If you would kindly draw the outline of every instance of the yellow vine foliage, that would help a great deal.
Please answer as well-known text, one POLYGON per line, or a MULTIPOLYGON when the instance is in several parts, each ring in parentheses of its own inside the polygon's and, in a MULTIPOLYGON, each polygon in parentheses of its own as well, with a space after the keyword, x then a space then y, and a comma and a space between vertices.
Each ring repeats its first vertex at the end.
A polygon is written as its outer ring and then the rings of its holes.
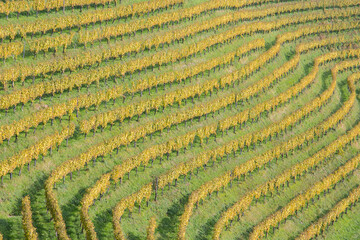
POLYGON ((92 239, 93 240, 97 239, 95 228, 91 221, 89 214, 88 216, 88 211, 89 207, 93 204, 94 199, 96 199, 100 194, 104 194, 107 190, 110 185, 110 180, 111 174, 105 174, 101 176, 101 177, 97 182, 97 184, 92 187, 93 188, 88 189, 81 201, 81 205, 80 218, 83 230, 84 228, 85 230, 86 237, 88 240, 92 239))
POLYGON ((38 239, 38 235, 36 231, 36 229, 33 225, 32 220, 32 213, 30 203, 30 198, 29 196, 25 196, 22 200, 22 206, 21 210, 22 218, 22 224, 25 235, 25 239, 28 240, 36 240, 38 239))
POLYGON ((19 42, 15 42, 11 43, 6 43, 0 44, 0 58, 5 59, 6 59, 12 56, 16 57, 23 52, 24 47, 23 43, 19 42))
POLYGON ((150 219, 149 225, 147 229, 147 240, 155 240, 155 234, 156 224, 156 220, 155 216, 150 219))
POLYGON ((127 209, 131 212, 132 212, 135 204, 136 203, 140 204, 142 200, 149 200, 151 196, 152 190, 152 183, 149 183, 141 188, 139 191, 129 196, 124 198, 117 204, 113 210, 113 220, 112 220, 114 231, 114 235, 116 240, 125 240, 124 234, 121 229, 119 221, 125 210, 127 209))
POLYGON ((47 136, 39 141, 35 144, 21 151, 17 154, 11 157, 0 162, 0 176, 4 176, 9 173, 12 173, 16 168, 20 168, 24 165, 30 163, 34 159, 38 159, 39 155, 45 156, 50 148, 55 147, 61 144, 64 140, 70 136, 72 136, 75 130, 75 126, 76 125, 72 124, 68 127, 64 127, 60 132, 55 132, 54 134, 47 136))
POLYGON ((47 52, 49 48, 55 48, 55 51, 57 51, 57 47, 59 47, 63 46, 65 51, 66 47, 72 43, 75 33, 71 33, 69 34, 61 34, 57 36, 47 36, 41 39, 42 40, 39 39, 28 41, 29 49, 30 51, 35 53, 36 54, 40 52, 40 51, 44 51, 47 52))
POLYGON ((40 11, 54 9, 58 10, 63 7, 69 7, 89 5, 94 4, 98 5, 99 4, 106 5, 104 4, 113 2, 113 0, 67 0, 64 5, 64 0, 53 0, 48 2, 41 0, 16 0, 13 1, 0 2, 0 13, 8 15, 12 13, 30 12, 32 10, 40 11))

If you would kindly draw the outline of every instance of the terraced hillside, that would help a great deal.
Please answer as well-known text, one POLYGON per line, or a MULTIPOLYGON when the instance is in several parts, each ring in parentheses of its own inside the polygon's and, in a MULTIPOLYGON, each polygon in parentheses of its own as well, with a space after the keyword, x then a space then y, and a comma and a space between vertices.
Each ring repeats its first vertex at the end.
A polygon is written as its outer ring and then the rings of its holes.
POLYGON ((0 2, 0 177, 0 239, 130 239, 180 239, 277 239, 360 239, 360 106, 359 89, 360 69, 360 0, 147 0, 8 0, 0 2))

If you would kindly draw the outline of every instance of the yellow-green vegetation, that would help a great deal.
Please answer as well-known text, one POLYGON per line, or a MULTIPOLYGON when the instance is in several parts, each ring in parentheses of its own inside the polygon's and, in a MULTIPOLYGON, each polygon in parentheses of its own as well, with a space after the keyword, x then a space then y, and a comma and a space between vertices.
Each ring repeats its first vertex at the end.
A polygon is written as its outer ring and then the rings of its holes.
POLYGON ((360 239, 360 169, 360 121, 359 83, 360 77, 360 8, 358 0, 148 0, 75 0, 53 1, 31 0, 7 0, 0 3, 0 239, 130 239, 197 239, 360 239))

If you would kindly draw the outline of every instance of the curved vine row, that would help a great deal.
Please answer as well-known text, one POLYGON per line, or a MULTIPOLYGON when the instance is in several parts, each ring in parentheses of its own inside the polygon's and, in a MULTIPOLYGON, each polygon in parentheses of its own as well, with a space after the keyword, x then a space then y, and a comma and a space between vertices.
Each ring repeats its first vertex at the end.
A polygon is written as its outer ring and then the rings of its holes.
POLYGON ((49 148, 51 152, 53 147, 59 146, 63 141, 73 135, 75 128, 75 124, 70 124, 69 127, 65 127, 59 132, 55 132, 54 134, 47 136, 28 148, 21 151, 17 154, 11 157, 0 162, 0 175, 2 180, 6 174, 10 173, 10 178, 12 178, 12 173, 16 168, 20 168, 20 172, 23 165, 28 164, 28 169, 30 162, 34 159, 38 159, 39 155, 45 156, 48 152, 49 148))
POLYGON ((337 203, 327 214, 319 219, 314 223, 309 226, 304 232, 302 232, 300 236, 295 239, 300 240, 309 240, 317 236, 323 232, 326 228, 328 226, 336 221, 341 215, 345 213, 346 214, 348 209, 351 209, 354 204, 359 201, 360 195, 360 187, 356 187, 358 188, 353 189, 346 198, 337 203))
POLYGON ((22 200, 22 210, 21 208, 22 221, 23 229, 25 233, 25 239, 28 240, 36 240, 38 239, 38 235, 36 231, 36 229, 33 225, 31 208, 30 203, 30 198, 29 196, 25 196, 22 200))
MULTIPOLYGON (((272 226, 273 228, 277 225, 283 220, 290 216, 295 214, 309 201, 319 195, 323 192, 327 190, 341 180, 343 180, 349 173, 353 171, 359 166, 360 162, 360 155, 357 156, 348 161, 342 166, 337 169, 333 172, 314 184, 303 193, 298 195, 294 198, 285 206, 276 212, 269 216, 263 221, 259 224, 254 227, 253 231, 250 235, 249 239, 252 240, 258 239, 264 236, 264 232, 269 232, 272 226)), ((297 175, 301 173, 300 171, 297 171, 297 175)), ((331 222, 333 217, 330 215, 331 222)), ((359 194, 360 192, 355 192, 359 194)), ((334 212, 329 213, 333 214, 334 212)))
MULTIPOLYGON (((253 197, 258 198, 262 195, 273 191, 280 186, 294 177, 296 179, 297 176, 311 167, 311 168, 326 158, 332 155, 340 148, 344 146, 360 134, 360 124, 358 124, 344 135, 343 135, 311 157, 287 170, 273 179, 263 184, 256 189, 251 191, 243 197, 226 211, 221 216, 215 225, 214 230, 213 239, 219 239, 222 228, 227 225, 229 221, 235 218, 240 213, 246 209, 252 201, 253 197)), ((332 69, 332 73, 333 81, 336 80, 337 71, 346 69, 350 67, 359 66, 359 59, 354 61, 348 62, 342 65, 338 65, 332 69)), ((343 109, 350 109, 354 102, 356 97, 355 88, 349 85, 349 87, 352 92, 349 100, 344 105, 343 109)), ((231 178, 245 174, 249 171, 244 167, 239 167, 227 175, 231 174, 231 178)), ((259 167, 267 163, 270 160, 274 157, 269 157, 266 159, 260 159, 254 162, 254 167, 259 167)), ((343 116, 347 113, 340 109, 335 115, 341 114, 343 116)), ((333 119, 327 123, 337 123, 339 119, 333 119)), ((354 86, 352 82, 348 82, 353 86, 354 86)), ((226 186, 228 182, 225 181, 226 186)), ((220 184, 224 185, 224 182, 220 184)))

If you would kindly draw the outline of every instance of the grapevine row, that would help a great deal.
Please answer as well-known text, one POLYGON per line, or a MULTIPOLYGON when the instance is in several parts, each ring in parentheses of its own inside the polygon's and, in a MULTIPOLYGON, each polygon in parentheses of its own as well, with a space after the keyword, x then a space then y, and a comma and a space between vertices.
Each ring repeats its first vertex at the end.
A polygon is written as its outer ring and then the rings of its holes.
POLYGON ((23 53, 23 49, 24 47, 22 42, 15 42, 11 43, 4 43, 0 44, 0 58, 5 60, 6 59, 12 56, 17 56, 23 53))
POLYGON ((149 225, 147 231, 147 240, 155 240, 155 236, 156 222, 156 218, 154 217, 153 216, 150 220, 149 225))
POLYGON ((63 53, 69 44, 70 45, 74 37, 75 33, 71 33, 69 34, 61 34, 57 36, 53 37, 51 37, 47 36, 40 40, 41 39, 32 40, 28 42, 29 48, 29 50, 35 54, 35 55, 41 51, 43 49, 44 53, 48 51, 49 48, 55 48, 55 52, 56 52, 58 47, 63 47, 63 53))
POLYGON ((58 10, 61 8, 71 6, 71 7, 89 5, 93 4, 97 5, 100 4, 105 5, 106 3, 110 3, 117 0, 70 0, 65 1, 61 0, 57 0, 49 2, 45 2, 41 0, 33 0, 29 1, 25 0, 17 0, 13 1, 0 2, 0 14, 6 14, 7 16, 11 13, 18 13, 35 11, 42 11, 47 10, 48 12, 52 9, 58 10))
POLYGON ((28 164, 28 169, 30 162, 34 159, 38 159, 39 155, 45 156, 48 152, 48 150, 60 145, 63 141, 73 135, 75 128, 75 124, 70 124, 70 127, 65 127, 59 132, 55 132, 54 134, 47 136, 28 148, 23 150, 19 153, 7 159, 0 162, 0 175, 2 180, 6 174, 10 173, 10 179, 12 176, 12 172, 17 168, 21 167, 26 164, 28 164))
POLYGON ((22 200, 22 206, 21 210, 22 220, 23 229, 25 233, 25 239, 28 240, 36 240, 38 239, 38 235, 36 231, 36 229, 33 225, 32 220, 32 215, 30 203, 30 198, 29 196, 25 196, 22 200))
POLYGON ((137 192, 120 200, 120 201, 113 210, 113 219, 112 219, 114 231, 114 236, 116 240, 126 240, 126 238, 123 234, 119 223, 118 222, 121 217, 126 209, 129 209, 131 212, 134 207, 135 203, 139 204, 140 205, 143 200, 145 200, 149 201, 150 197, 151 197, 152 189, 153 187, 151 182, 143 187, 137 192))

